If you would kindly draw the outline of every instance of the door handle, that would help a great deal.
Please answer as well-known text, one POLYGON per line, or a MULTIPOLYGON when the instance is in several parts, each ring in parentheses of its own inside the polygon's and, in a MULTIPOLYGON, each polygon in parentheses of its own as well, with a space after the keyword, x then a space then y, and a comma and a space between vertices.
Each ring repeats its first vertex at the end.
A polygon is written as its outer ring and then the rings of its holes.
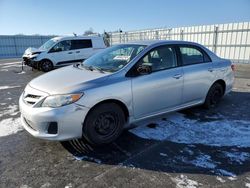
POLYGON ((76 53, 80 53, 80 51, 76 51, 76 53))
POLYGON ((178 79, 182 77, 182 75, 181 74, 177 74, 173 76, 173 78, 178 79))
POLYGON ((212 68, 208 68, 209 73, 210 72, 213 72, 215 70, 212 68))
POLYGON ((68 54, 72 54, 74 52, 68 52, 68 54))

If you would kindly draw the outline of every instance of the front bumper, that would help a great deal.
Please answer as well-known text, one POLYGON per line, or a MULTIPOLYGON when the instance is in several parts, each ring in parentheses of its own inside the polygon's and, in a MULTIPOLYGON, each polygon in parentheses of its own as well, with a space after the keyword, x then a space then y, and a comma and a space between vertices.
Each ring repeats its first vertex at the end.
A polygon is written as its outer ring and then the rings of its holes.
POLYGON ((40 61, 36 61, 32 58, 27 57, 23 57, 23 63, 28 66, 32 67, 36 69, 39 69, 40 61))
POLYGON ((83 122, 87 113, 89 109, 85 107, 77 105, 75 103, 61 107, 57 108, 41 107, 36 107, 30 106, 23 101, 23 96, 21 96, 19 100, 19 106, 21 114, 21 121, 22 125, 29 133, 35 137, 43 139, 57 141, 61 141, 73 139, 82 137, 82 128, 83 122), (49 133, 48 129, 51 122, 57 122, 57 131, 53 134, 49 133))

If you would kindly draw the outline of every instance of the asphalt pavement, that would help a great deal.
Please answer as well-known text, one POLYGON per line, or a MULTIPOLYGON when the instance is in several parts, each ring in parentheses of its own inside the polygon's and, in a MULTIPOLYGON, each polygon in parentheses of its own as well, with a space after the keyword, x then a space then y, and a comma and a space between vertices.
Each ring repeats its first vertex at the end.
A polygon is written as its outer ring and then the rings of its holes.
POLYGON ((116 142, 102 147, 93 147, 84 140, 76 140, 68 142, 51 142, 34 138, 21 128, 18 107, 18 99, 26 84, 32 79, 44 73, 25 67, 22 72, 20 60, 0 60, 0 188, 20 187, 24 188, 35 187, 113 187, 245 187, 250 188, 250 69, 250 65, 237 65, 236 78, 233 91, 224 97, 218 107, 208 110, 198 107, 172 113, 145 121, 140 123, 140 126, 130 130, 126 130, 116 142))

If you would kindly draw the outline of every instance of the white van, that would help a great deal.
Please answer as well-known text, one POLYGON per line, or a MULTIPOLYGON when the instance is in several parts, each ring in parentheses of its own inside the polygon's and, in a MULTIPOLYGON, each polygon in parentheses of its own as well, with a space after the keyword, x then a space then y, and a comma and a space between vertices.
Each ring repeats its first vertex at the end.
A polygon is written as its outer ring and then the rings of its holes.
POLYGON ((68 36, 66 37, 56 37, 49 40, 45 43, 38 49, 34 48, 28 48, 25 52, 23 56, 23 60, 24 64, 43 71, 47 72, 51 70, 55 67, 63 66, 83 61, 92 55, 106 48, 103 38, 98 36, 68 36))

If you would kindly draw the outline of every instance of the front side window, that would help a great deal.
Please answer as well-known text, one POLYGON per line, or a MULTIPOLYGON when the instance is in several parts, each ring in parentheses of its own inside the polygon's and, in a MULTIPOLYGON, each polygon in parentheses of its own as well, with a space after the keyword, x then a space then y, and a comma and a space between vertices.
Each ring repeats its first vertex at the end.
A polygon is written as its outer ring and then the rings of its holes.
POLYGON ((51 52, 53 52, 66 51, 71 50, 71 41, 69 40, 64 40, 66 41, 62 41, 56 44, 51 50, 51 52))
POLYGON ((152 68, 152 72, 167 69, 172 68, 177 66, 177 63, 175 51, 173 48, 165 46, 163 46, 154 49, 145 55, 139 62, 137 66, 138 67, 144 64, 150 65, 152 68))
POLYGON ((108 48, 103 51, 92 56, 86 60, 82 63, 82 67, 89 68, 93 68, 109 72, 115 72, 121 69, 125 66, 136 56, 146 47, 145 45, 129 44, 125 44, 123 45, 119 45, 108 48))
POLYGON ((91 39, 82 39, 78 40, 72 40, 72 49, 79 49, 88 48, 92 48, 92 43, 91 39))
POLYGON ((203 53, 198 49, 194 47, 180 47, 180 49, 183 65, 200 64, 198 63, 208 62, 209 60, 209 58, 203 53))

